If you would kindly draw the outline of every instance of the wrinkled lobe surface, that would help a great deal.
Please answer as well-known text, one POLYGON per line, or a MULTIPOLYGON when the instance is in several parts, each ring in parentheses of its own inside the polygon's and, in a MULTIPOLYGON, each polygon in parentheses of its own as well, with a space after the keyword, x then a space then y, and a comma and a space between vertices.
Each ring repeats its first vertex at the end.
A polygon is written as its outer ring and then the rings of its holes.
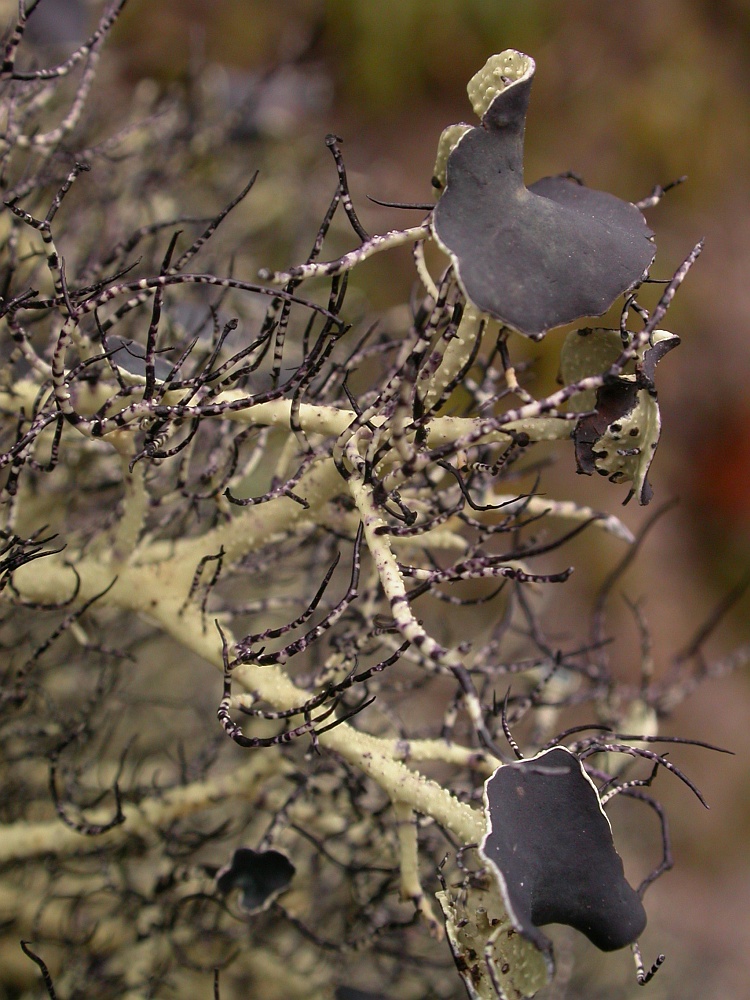
POLYGON ((475 306, 525 335, 540 336, 549 329, 584 316, 602 315, 620 294, 637 284, 655 256, 654 236, 637 206, 564 177, 544 178, 526 189, 523 178, 523 137, 532 73, 511 84, 494 98, 479 127, 471 128, 460 139, 448 157, 446 186, 433 212, 433 232, 452 258, 465 293, 475 306))
POLYGON ((551 941, 537 928, 554 922, 569 925, 584 933, 599 949, 610 951, 633 943, 645 928, 646 916, 639 896, 626 881, 621 860, 615 849, 610 825, 601 808, 598 795, 577 758, 564 747, 556 747, 535 758, 499 768, 486 784, 486 798, 488 805, 488 833, 482 845, 482 854, 499 873, 506 906, 517 930, 551 955, 551 941))

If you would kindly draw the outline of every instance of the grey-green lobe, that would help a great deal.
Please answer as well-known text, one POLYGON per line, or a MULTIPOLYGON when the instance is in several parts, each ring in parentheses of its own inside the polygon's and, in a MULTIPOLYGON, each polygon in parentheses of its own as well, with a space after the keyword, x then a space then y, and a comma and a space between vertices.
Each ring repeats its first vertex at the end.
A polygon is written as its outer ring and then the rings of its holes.
POLYGON ((534 63, 529 59, 530 68, 522 78, 512 81, 493 98, 478 127, 467 129, 448 156, 446 186, 433 212, 433 233, 454 261, 461 285, 472 304, 523 334, 538 338, 548 330, 581 317, 602 315, 620 294, 634 286, 643 277, 655 254, 653 235, 638 207, 606 193, 592 190, 567 177, 547 177, 526 188, 523 177, 524 131, 534 63))

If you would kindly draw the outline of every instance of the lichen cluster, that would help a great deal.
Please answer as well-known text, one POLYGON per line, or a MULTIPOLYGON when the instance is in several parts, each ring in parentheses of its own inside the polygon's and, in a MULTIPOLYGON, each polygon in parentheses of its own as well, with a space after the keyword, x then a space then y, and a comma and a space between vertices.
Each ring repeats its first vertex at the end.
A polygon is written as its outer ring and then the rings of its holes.
MULTIPOLYGON (((436 234, 431 211, 423 224, 378 238, 365 233, 352 203, 338 141, 330 136, 333 193, 306 262, 281 274, 258 270, 272 246, 259 223, 258 246, 224 258, 211 249, 238 212, 250 230, 277 195, 253 174, 219 201, 217 163, 232 160, 232 121, 203 123, 195 107, 137 97, 133 120, 105 134, 106 94, 97 92, 96 63, 123 1, 108 7, 90 40, 56 68, 40 71, 24 48, 25 6, 4 45, 1 162, 0 587, 3 663, 0 727, 0 976, 11 996, 37 996, 40 969, 58 997, 167 997, 216 995, 343 1000, 356 988, 392 998, 457 997, 462 989, 434 893, 450 916, 448 937, 460 967, 467 941, 483 941, 482 989, 531 996, 548 972, 533 938, 517 932, 477 849, 486 832, 482 784, 521 740, 528 756, 552 741, 578 755, 603 803, 615 792, 662 810, 650 794, 651 766, 683 772, 635 737, 656 738, 658 718, 689 690, 690 657, 678 671, 622 685, 610 669, 604 590, 591 619, 562 638, 547 633, 543 611, 571 574, 565 543, 583 532, 612 534, 627 560, 634 538, 618 518, 542 492, 538 445, 555 441, 562 460, 633 483, 640 502, 660 425, 653 381, 664 314, 698 252, 690 254, 649 311, 629 293, 616 331, 587 332, 607 346, 601 368, 577 357, 577 332, 563 359, 564 386, 537 399, 515 357, 516 332, 468 295, 450 255, 433 278, 422 248, 436 234), (374 252, 411 244, 420 288, 412 303, 379 322, 346 298, 359 264, 374 252), (617 424, 632 426, 640 406, 650 419, 645 460, 618 451, 617 424), (323 264, 326 237, 346 219, 358 247, 341 259, 323 264), (174 198, 209 177, 214 208, 204 219, 174 198), (644 720, 637 734, 594 737, 564 730, 583 721, 616 729, 630 716, 644 720), (499 920, 513 942, 504 949, 495 932, 499 920), (625 772, 623 761, 633 758, 647 770, 625 772)), ((671 864, 666 834, 656 874, 671 864)))

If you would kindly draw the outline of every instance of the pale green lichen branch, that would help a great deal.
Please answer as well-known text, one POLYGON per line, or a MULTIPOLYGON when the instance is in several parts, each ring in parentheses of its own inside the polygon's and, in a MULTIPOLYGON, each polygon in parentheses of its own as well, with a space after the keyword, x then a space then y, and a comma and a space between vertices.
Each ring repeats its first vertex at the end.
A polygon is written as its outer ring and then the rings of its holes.
MULTIPOLYGON (((465 684, 468 679, 461 661, 456 652, 445 648, 429 635, 413 614, 406 592, 405 582, 391 547, 389 537, 383 530, 386 526, 374 501, 372 487, 364 481, 358 469, 361 463, 357 450, 357 441, 354 437, 347 447, 346 454, 352 469, 348 485, 353 500, 357 507, 363 524, 366 543, 375 562, 382 587, 395 622, 400 632, 419 652, 423 665, 429 669, 445 668, 458 672, 465 684)), ((466 709, 477 732, 485 732, 483 709, 475 691, 465 688, 463 692, 466 709)))
POLYGON ((315 277, 331 277, 349 270, 379 252, 427 239, 430 234, 429 223, 403 230, 396 230, 370 238, 367 243, 335 260, 321 263, 315 262, 290 268, 286 271, 276 272, 265 269, 259 270, 259 277, 263 280, 268 280, 278 284, 285 283, 294 280, 305 280, 315 277))
POLYGON ((430 900, 426 897, 420 881, 419 870, 418 835, 418 818, 409 804, 402 801, 395 801, 393 806, 396 819, 399 847, 401 882, 401 895, 403 899, 411 901, 417 910, 425 920, 432 936, 439 939, 443 938, 443 927, 436 917, 430 900))
MULTIPOLYGON (((484 821, 482 814, 456 799, 451 792, 414 771, 392 755, 393 741, 370 736, 343 723, 320 736, 320 745, 339 755, 371 777, 396 801, 410 802, 419 812, 432 817, 464 843, 474 842, 483 835, 484 821)), ((200 610, 191 605, 181 611, 184 596, 174 584, 174 567, 167 563, 125 567, 102 599, 103 604, 144 614, 178 642, 221 669, 221 644, 213 630, 204 630, 200 610)), ((261 697, 274 708, 285 711, 304 703, 308 696, 279 667, 242 664, 235 668, 233 676, 236 682, 261 697)), ((48 601, 72 592, 75 582, 73 572, 57 558, 49 557, 42 565, 34 563, 21 567, 14 575, 14 585, 25 600, 48 601)), ((112 580, 108 567, 92 561, 81 560, 75 565, 80 577, 79 602, 101 592, 112 580)), ((404 747, 402 757, 407 760, 410 752, 404 747)), ((472 752, 466 752, 466 761, 472 760, 472 752)))
MULTIPOLYGON (((255 756, 223 777, 199 781, 180 787, 164 790, 137 803, 123 803, 124 821, 101 835, 89 837, 64 825, 57 819, 39 822, 17 822, 0 826, 0 864, 46 855, 62 857, 98 851, 121 843, 130 838, 137 838, 145 843, 157 843, 160 837, 160 830, 180 819, 211 808, 220 802, 241 799, 253 802, 267 779, 291 767, 277 755, 272 753, 255 756)), ((112 809, 104 806, 87 814, 87 823, 106 823, 111 817, 112 809)))

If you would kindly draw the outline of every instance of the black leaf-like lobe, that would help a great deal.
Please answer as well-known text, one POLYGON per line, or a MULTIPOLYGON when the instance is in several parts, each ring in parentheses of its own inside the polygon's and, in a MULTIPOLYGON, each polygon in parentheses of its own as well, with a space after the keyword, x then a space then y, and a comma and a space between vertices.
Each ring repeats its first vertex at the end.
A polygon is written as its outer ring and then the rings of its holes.
POLYGON ((646 925, 646 915, 639 896, 626 881, 621 860, 615 849, 610 824, 601 806, 597 790, 578 759, 565 747, 557 746, 529 760, 499 767, 485 785, 485 803, 489 827, 481 847, 481 854, 497 874, 508 913, 516 930, 551 958, 552 944, 538 928, 554 922, 569 925, 584 933, 598 948, 607 951, 621 948, 636 941, 646 925))
POLYGON ((596 447, 611 425, 622 422, 625 417, 631 414, 637 402, 639 388, 634 381, 628 381, 618 378, 604 383, 596 392, 595 411, 579 420, 574 431, 575 453, 579 471, 588 475, 593 474, 596 470, 596 447))
POLYGON ((235 889, 240 889, 240 909, 249 914, 255 914, 266 908, 282 892, 288 888, 295 873, 295 867, 283 853, 273 850, 261 851, 257 852, 248 848, 240 848, 235 851, 231 862, 218 872, 216 878, 217 887, 223 896, 235 889))
MULTIPOLYGON (((469 85, 470 97, 480 84, 489 99, 480 127, 464 128, 447 157, 445 187, 433 212, 432 230, 438 242, 452 259, 465 295, 477 308, 527 336, 540 338, 547 330, 584 316, 597 316, 605 312, 620 294, 634 286, 643 277, 655 255, 654 237, 638 207, 606 193, 592 190, 567 177, 547 177, 526 188, 523 177, 523 145, 526 114, 535 65, 531 58, 509 49, 492 58, 469 85)), ((486 102, 474 101, 475 107, 484 108, 486 102)))

